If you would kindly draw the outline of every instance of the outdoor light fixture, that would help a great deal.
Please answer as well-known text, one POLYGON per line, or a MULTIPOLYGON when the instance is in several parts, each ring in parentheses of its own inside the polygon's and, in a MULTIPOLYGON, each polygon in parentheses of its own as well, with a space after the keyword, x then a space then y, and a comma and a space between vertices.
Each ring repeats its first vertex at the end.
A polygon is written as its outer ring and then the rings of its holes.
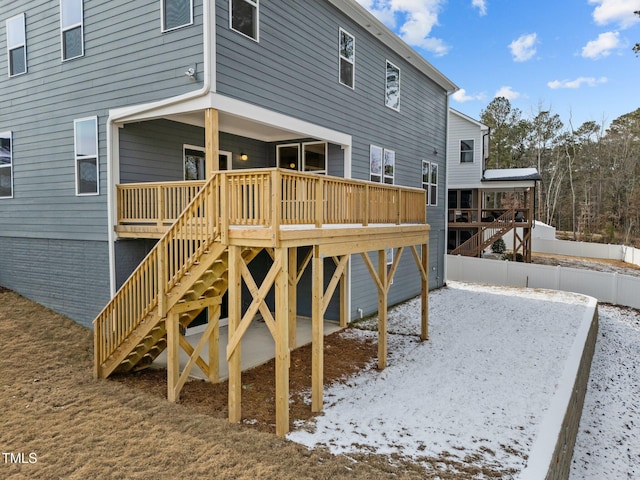
POLYGON ((434 146, 433 153, 433 155, 437 155, 438 153, 438 152, 434 146))
POLYGON ((248 155, 244 153, 241 153, 240 155, 240 159, 244 161, 248 160, 248 155))
POLYGON ((296 168, 296 164, 292 162, 293 163, 289 163, 291 164, 289 165, 291 169, 295 169, 296 168))

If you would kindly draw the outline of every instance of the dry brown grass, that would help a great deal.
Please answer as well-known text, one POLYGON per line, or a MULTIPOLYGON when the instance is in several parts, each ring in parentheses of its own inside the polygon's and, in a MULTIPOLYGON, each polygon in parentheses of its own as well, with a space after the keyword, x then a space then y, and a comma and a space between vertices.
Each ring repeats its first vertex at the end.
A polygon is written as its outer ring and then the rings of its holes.
MULTIPOLYGON (((229 424, 226 420, 226 386, 191 381, 185 388, 180 405, 166 402, 163 372, 148 372, 112 380, 93 380, 92 375, 92 332, 57 314, 0 287, 0 453, 23 453, 28 461, 30 453, 36 453, 37 463, 12 464, 0 455, 0 479, 79 479, 95 478, 134 479, 214 478, 219 479, 348 479, 427 478, 422 467, 403 460, 374 455, 334 456, 322 450, 310 450, 272 435, 273 407, 270 403, 273 373, 269 374, 269 365, 242 376, 247 392, 243 399, 243 416, 258 419, 257 427, 229 424)), ((301 350, 292 360, 292 374, 292 419, 310 417, 309 407, 297 397, 307 381, 306 353, 301 350)), ((369 360, 375 351, 375 344, 350 347, 328 340, 328 348, 341 348, 344 354, 330 356, 346 358, 343 365, 327 364, 328 377, 340 377, 354 359, 369 360)), ((431 461, 451 471, 438 478, 501 478, 498 472, 474 466, 456 464, 440 457, 431 461)))

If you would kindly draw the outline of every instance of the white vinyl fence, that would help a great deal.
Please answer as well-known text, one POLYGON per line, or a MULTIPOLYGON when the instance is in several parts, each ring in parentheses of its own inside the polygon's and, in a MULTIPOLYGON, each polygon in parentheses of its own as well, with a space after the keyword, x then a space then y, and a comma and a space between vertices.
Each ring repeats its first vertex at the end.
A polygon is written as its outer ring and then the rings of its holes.
POLYGON ((558 267, 506 261, 447 255, 447 280, 490 284, 494 285, 552 289, 585 294, 594 297, 599 301, 636 308, 640 308, 640 278, 616 273, 602 272, 556 266, 558 267))
POLYGON ((532 239, 532 252, 574 256, 619 260, 640 266, 640 249, 621 245, 600 244, 596 243, 567 241, 561 240, 550 240, 538 238, 532 239))

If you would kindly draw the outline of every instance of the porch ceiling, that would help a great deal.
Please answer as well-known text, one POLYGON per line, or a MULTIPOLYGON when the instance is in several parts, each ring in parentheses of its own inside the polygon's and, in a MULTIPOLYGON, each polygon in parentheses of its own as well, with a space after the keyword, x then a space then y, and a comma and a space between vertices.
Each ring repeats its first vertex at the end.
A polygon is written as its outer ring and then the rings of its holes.
MULTIPOLYGON (((219 111, 219 130, 223 132, 267 142, 271 142, 284 141, 303 136, 308 136, 301 132, 297 132, 293 130, 287 129, 245 118, 230 113, 219 111)), ((205 124, 205 115, 204 111, 198 111, 194 112, 174 114, 166 116, 167 119, 204 128, 205 124)))

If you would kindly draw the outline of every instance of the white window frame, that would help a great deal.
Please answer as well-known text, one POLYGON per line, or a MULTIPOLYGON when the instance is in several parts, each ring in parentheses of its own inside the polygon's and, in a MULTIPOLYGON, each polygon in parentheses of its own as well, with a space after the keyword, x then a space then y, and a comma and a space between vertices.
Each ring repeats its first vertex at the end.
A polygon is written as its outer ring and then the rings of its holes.
POLYGON ((9 164, 0 164, 0 170, 5 168, 10 169, 10 186, 11 194, 7 196, 0 196, 0 200, 5 199, 9 199, 13 198, 14 190, 14 185, 13 181, 14 177, 13 162, 13 146, 12 131, 5 132, 0 132, 0 136, 4 138, 8 138, 10 147, 9 154, 9 164))
POLYGON ((435 162, 430 162, 426 160, 422 160, 422 175, 421 179, 422 183, 422 187, 426 190, 426 204, 429 206, 437 206, 438 204, 437 200, 438 194, 438 175, 439 165, 435 162), (425 166, 426 168, 426 174, 427 180, 425 183, 425 166), (433 174, 435 171, 435 182, 433 182, 433 174), (435 195, 432 195, 434 187, 435 189, 435 195))
POLYGON ((302 143, 302 148, 301 153, 302 157, 299 163, 301 171, 309 172, 318 174, 322 174, 326 175, 328 167, 327 165, 328 157, 328 146, 327 142, 317 141, 312 142, 306 142, 302 143), (312 145, 324 145, 324 169, 320 170, 314 170, 312 171, 307 169, 306 160, 306 154, 305 156, 306 147, 312 145))
POLYGON ((26 30, 25 14, 22 13, 6 20, 6 30, 7 52, 8 76, 12 77, 26 74, 28 69, 27 64, 26 30), (19 48, 23 48, 24 71, 16 73, 12 73, 12 59, 11 52, 19 48), (12 27, 20 29, 17 33, 21 35, 21 41, 11 45, 11 33, 12 27), (19 25, 15 25, 17 21, 21 21, 19 25))
POLYGON ((193 11, 194 9, 193 0, 190 0, 189 11, 189 22, 184 24, 166 28, 166 20, 165 16, 166 4, 168 0, 160 0, 161 29, 162 33, 168 32, 183 28, 189 26, 193 25, 194 21, 194 15, 193 11))
POLYGON ((276 145, 276 168, 286 168, 299 171, 301 162, 301 147, 299 143, 289 143, 283 144, 276 145), (281 167, 280 162, 280 150, 285 147, 296 147, 297 151, 297 160, 295 164, 295 169, 289 166, 285 167, 281 167))
POLYGON ((385 73, 385 106, 391 109, 400 112, 401 96, 401 72, 400 68, 388 60, 386 60, 385 73), (398 86, 397 101, 397 105, 391 104, 390 101, 388 79, 388 72, 390 67, 397 70, 398 86))
POLYGON ((467 139, 465 140, 460 140, 460 163, 474 163, 475 161, 475 140, 473 139, 467 139), (471 144, 471 149, 463 149, 463 146, 465 142, 470 142, 471 144), (471 155, 471 160, 469 161, 464 161, 463 158, 465 158, 465 154, 467 154, 470 153, 471 155))
POLYGON ((382 183, 383 173, 384 153, 383 155, 384 149, 383 148, 375 145, 370 145, 370 175, 369 180, 373 182, 382 183))
POLYGON ((383 178, 382 183, 391 185, 395 185, 395 151, 387 149, 384 149, 383 160, 383 178), (390 166, 391 168, 391 172, 389 175, 387 167, 390 166))
POLYGON ((97 115, 93 117, 87 117, 74 120, 74 154, 75 172, 76 196, 92 196, 99 195, 100 187, 100 175, 99 152, 98 129, 98 120, 97 115), (84 155, 80 156, 78 150, 78 140, 77 129, 78 123, 93 121, 95 129, 95 155, 84 155), (96 192, 80 192, 79 173, 79 162, 82 160, 90 160, 95 159, 96 177, 96 192))
POLYGON ((60 0, 60 30, 61 52, 61 58, 63 62, 83 57, 85 52, 84 51, 84 0, 80 0, 80 21, 73 24, 64 25, 63 12, 63 4, 66 0, 60 0), (68 31, 76 29, 76 28, 80 27, 81 43, 81 53, 73 57, 65 58, 65 42, 64 33, 68 31))
POLYGON ((352 89, 355 90, 355 36, 354 36, 342 28, 339 28, 339 46, 338 51, 339 55, 338 64, 338 78, 340 84, 352 89), (343 49, 342 44, 343 35, 350 37, 352 40, 353 50, 352 54, 353 58, 349 59, 342 54, 343 49), (352 68, 351 84, 345 83, 342 77, 342 62, 344 61, 350 64, 352 68))
POLYGON ((259 18, 259 0, 237 0, 248 4, 255 9, 255 37, 248 35, 242 31, 238 30, 233 27, 233 0, 229 0, 229 29, 239 34, 256 42, 259 42, 260 25, 259 18))
MULTIPOLYGON (((186 154, 187 150, 191 150, 201 152, 205 158, 205 148, 203 147, 193 145, 183 144, 183 180, 188 181, 186 177, 187 170, 186 167, 186 154)), ((203 172, 206 179, 206 160, 203 164, 203 172)))

